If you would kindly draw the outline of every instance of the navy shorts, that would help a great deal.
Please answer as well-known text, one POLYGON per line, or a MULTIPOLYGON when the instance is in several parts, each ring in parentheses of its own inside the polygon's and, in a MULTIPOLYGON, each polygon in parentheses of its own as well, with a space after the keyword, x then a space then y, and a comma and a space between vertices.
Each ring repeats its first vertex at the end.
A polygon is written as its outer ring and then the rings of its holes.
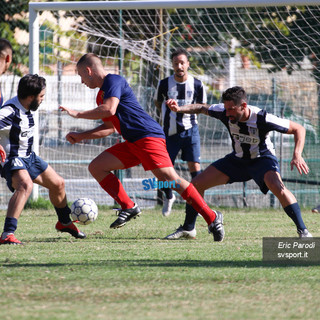
POLYGON ((27 170, 32 180, 36 179, 36 178, 48 168, 48 163, 43 160, 33 152, 27 157, 17 157, 9 159, 2 169, 1 176, 5 178, 7 182, 8 188, 14 193, 14 189, 12 186, 12 175, 13 171, 22 169, 27 170))
POLYGON ((220 159, 211 164, 213 166, 225 174, 230 178, 228 182, 230 184, 234 182, 244 182, 253 179, 259 187, 262 192, 266 194, 269 190, 264 181, 264 177, 265 173, 271 170, 275 171, 280 173, 279 165, 278 161, 276 157, 271 155, 261 157, 253 159, 242 159, 235 156, 233 152, 220 159))
POLYGON ((167 137, 166 138, 167 149, 173 165, 176 157, 180 150, 182 151, 181 156, 182 161, 188 161, 200 163, 200 136, 197 124, 189 129, 180 133, 175 134, 167 137))

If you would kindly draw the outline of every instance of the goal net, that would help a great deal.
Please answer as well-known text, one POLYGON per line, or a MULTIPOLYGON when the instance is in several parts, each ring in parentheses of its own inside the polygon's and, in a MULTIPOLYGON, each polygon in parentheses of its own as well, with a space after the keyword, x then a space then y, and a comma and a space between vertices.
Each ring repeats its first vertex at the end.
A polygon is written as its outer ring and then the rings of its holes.
MULTIPOLYGON (((280 162, 283 178, 287 186, 296 196, 301 206, 313 206, 319 203, 320 159, 319 113, 320 53, 320 1, 212 1, 111 1, 39 3, 30 3, 31 72, 38 72, 47 78, 47 92, 45 101, 39 110, 39 155, 45 159, 65 178, 69 201, 82 196, 88 196, 100 204, 113 204, 113 200, 105 193, 89 174, 87 167, 91 160, 104 150, 122 139, 117 135, 73 145, 66 142, 65 137, 69 131, 86 130, 98 125, 98 121, 76 120, 58 112, 59 104, 77 109, 95 108, 96 91, 88 89, 77 75, 75 67, 77 60, 86 52, 93 52, 101 58, 108 72, 123 75, 130 84, 143 108, 153 117, 161 121, 153 101, 157 84, 159 80, 172 74, 170 52, 181 47, 189 52, 191 66, 189 72, 205 84, 209 103, 219 103, 222 91, 231 86, 238 85, 244 87, 248 94, 249 104, 264 108, 276 115, 290 119, 303 125, 307 133, 303 155, 310 168, 310 174, 300 176, 296 170, 291 171, 290 165, 294 143, 292 135, 272 135, 280 162)), ((263 196, 253 181, 212 188, 205 193, 206 201, 217 206, 237 206, 267 207, 280 205, 272 195, 263 196)), ((212 118, 200 115, 198 119, 201 138, 201 161, 202 169, 231 151, 231 141, 225 128, 220 122, 212 118)), ((143 180, 154 177, 139 166, 122 172, 121 178, 129 195, 142 206, 155 206, 159 192, 151 188, 147 190, 143 180)), ((178 157, 175 166, 181 176, 190 181, 187 165, 178 157)), ((39 188, 39 195, 47 197, 46 190, 39 188)))

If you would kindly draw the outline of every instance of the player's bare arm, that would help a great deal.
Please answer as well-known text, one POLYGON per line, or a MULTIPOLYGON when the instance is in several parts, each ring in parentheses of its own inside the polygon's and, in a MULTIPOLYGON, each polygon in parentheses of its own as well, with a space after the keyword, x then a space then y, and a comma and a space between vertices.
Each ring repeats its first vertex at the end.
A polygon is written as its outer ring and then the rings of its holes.
POLYGON ((182 113, 195 114, 199 114, 201 113, 206 115, 208 114, 208 110, 210 106, 209 104, 190 104, 183 106, 179 106, 176 100, 172 99, 168 99, 166 102, 166 103, 171 110, 175 112, 182 113))
POLYGON ((303 173, 308 174, 309 170, 309 168, 302 156, 302 152, 304 147, 306 131, 304 127, 297 123, 290 121, 289 129, 287 133, 288 134, 293 134, 294 136, 295 145, 291 162, 291 171, 295 165, 300 175, 301 174, 303 173))
POLYGON ((108 97, 110 98, 104 100, 102 104, 101 104, 97 107, 93 109, 84 111, 77 111, 66 107, 60 106, 59 109, 68 113, 71 117, 92 120, 97 120, 107 118, 113 116, 116 112, 119 103, 119 99, 115 97, 108 97))
POLYGON ((93 139, 97 139, 108 136, 115 132, 115 129, 113 125, 110 121, 108 121, 93 129, 82 132, 69 132, 66 136, 67 141, 71 143, 72 144, 78 143, 84 140, 93 139))

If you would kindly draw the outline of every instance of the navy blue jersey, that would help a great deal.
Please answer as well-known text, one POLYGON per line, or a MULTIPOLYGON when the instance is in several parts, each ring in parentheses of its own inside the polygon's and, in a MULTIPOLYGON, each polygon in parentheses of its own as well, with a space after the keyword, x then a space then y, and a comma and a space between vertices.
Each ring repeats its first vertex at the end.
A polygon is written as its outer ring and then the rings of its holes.
POLYGON ((274 115, 267 113, 266 111, 254 106, 248 106, 250 113, 249 119, 245 122, 231 123, 226 115, 226 111, 223 104, 216 104, 210 106, 208 110, 208 115, 222 121, 227 128, 231 137, 233 149, 236 156, 243 159, 252 159, 267 155, 275 155, 275 151, 273 143, 271 141, 269 133, 271 131, 276 131, 282 133, 287 133, 289 126, 289 120, 280 118, 274 115))
POLYGON ((196 103, 206 103, 207 101, 206 91, 201 81, 189 75, 187 81, 182 83, 176 82, 173 74, 169 77, 164 79, 159 82, 155 96, 155 100, 163 104, 161 105, 162 123, 166 136, 170 136, 184 131, 189 129, 193 126, 197 124, 197 116, 194 114, 173 113, 166 105, 166 100, 171 99, 175 99, 179 106, 196 103))
POLYGON ((118 132, 122 135, 124 139, 130 142, 134 142, 140 139, 148 137, 154 137, 165 138, 163 131, 160 125, 141 107, 127 81, 121 76, 113 74, 108 74, 105 78, 103 84, 98 93, 96 101, 98 105, 102 104, 104 100, 111 97, 115 97, 119 99, 119 103, 115 115, 108 118, 102 119, 105 121, 111 121, 118 132))
POLYGON ((14 157, 26 157, 30 155, 32 151, 33 140, 34 132, 34 121, 33 114, 34 112, 26 110, 21 104, 18 99, 18 97, 14 97, 5 103, 0 110, 0 143, 6 151, 7 156, 6 161, 14 157))

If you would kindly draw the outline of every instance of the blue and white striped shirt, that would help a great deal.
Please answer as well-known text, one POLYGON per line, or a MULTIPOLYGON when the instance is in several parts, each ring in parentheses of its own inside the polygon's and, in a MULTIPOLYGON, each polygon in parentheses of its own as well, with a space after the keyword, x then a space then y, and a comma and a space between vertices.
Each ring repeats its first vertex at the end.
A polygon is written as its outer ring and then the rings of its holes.
POLYGON ((34 131, 34 127, 35 125, 33 116, 34 112, 26 110, 21 104, 17 96, 13 98, 5 102, 5 103, 0 110, 0 143, 6 151, 7 156, 6 161, 14 157, 28 157, 32 151, 34 131))
POLYGON ((173 75, 164 79, 159 82, 155 96, 155 100, 162 103, 161 108, 163 129, 167 137, 187 130, 197 124, 197 116, 194 114, 173 113, 166 105, 166 100, 171 99, 175 99, 180 106, 188 104, 199 103, 207 103, 207 97, 205 89, 201 81, 188 74, 188 80, 182 83, 176 82, 173 75))
POLYGON ((289 120, 280 118, 274 115, 267 113, 266 111, 254 106, 248 106, 250 113, 249 119, 245 122, 231 123, 226 115, 226 111, 223 104, 216 104, 210 106, 208 110, 208 115, 222 121, 227 128, 231 137, 233 150, 236 156, 243 159, 252 159, 267 155, 275 155, 275 151, 273 143, 271 141, 269 133, 271 131, 276 131, 282 133, 287 133, 289 126, 289 120))

